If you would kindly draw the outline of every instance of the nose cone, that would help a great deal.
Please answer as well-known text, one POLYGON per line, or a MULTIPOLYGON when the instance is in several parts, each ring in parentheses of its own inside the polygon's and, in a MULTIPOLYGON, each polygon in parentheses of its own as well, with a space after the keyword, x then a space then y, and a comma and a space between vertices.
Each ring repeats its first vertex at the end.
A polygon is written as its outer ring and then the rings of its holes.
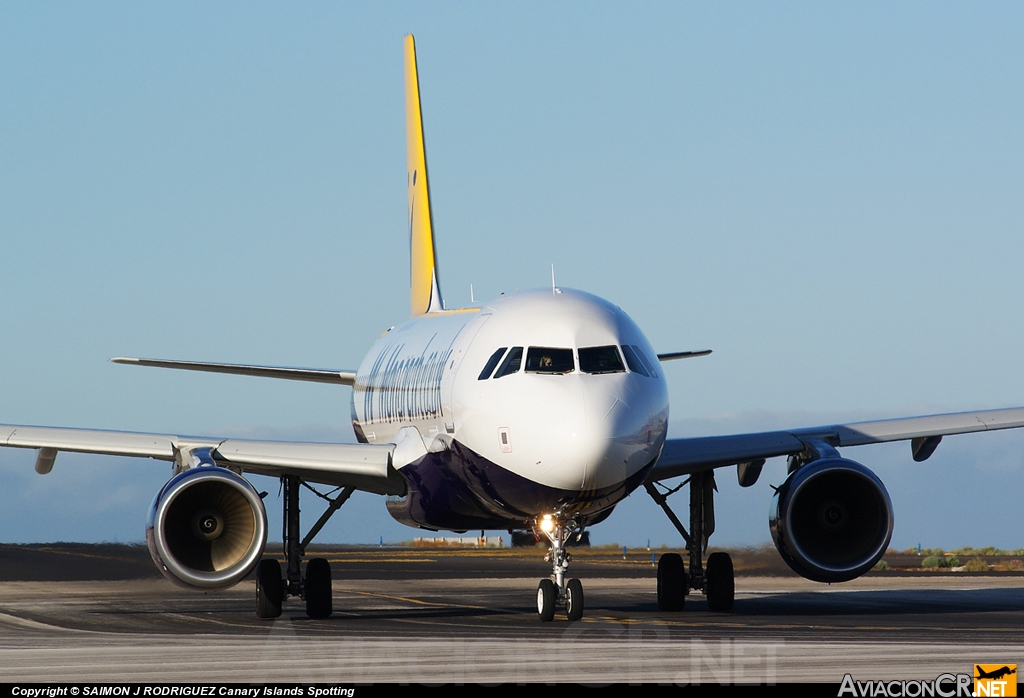
POLYGON ((525 406, 521 429, 512 434, 514 461, 522 474, 539 483, 559 490, 578 491, 583 487, 586 479, 586 459, 580 457, 591 442, 582 390, 577 376, 523 376, 531 382, 529 404, 525 406))
POLYGON ((463 434, 475 451, 502 468, 541 486, 564 493, 589 494, 619 487, 653 461, 663 445, 667 422, 667 402, 658 382, 639 375, 622 373, 609 375, 520 376, 529 389, 515 392, 530 398, 519 401, 512 398, 488 404, 489 415, 477 414, 480 419, 464 420, 466 425, 488 424, 491 428, 483 430, 475 428, 463 434))
POLYGON ((584 398, 587 422, 588 446, 584 451, 586 472, 582 491, 599 491, 622 484, 642 470, 654 460, 664 443, 667 423, 667 403, 659 399, 661 393, 650 379, 632 374, 614 374, 584 377, 584 398))

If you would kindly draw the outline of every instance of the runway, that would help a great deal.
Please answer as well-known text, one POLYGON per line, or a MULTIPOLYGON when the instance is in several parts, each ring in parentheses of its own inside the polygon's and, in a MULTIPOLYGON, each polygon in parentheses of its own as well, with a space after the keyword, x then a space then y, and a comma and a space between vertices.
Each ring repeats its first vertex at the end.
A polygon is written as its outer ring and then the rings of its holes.
POLYGON ((738 576, 736 611, 728 615, 709 613, 701 595, 690 596, 681 614, 657 611, 654 572, 647 553, 628 560, 582 558, 572 571, 584 581, 587 611, 583 621, 542 624, 536 618, 533 593, 545 567, 539 555, 383 550, 334 554, 334 615, 325 621, 308 620, 299 601, 290 602, 281 618, 267 622, 254 618, 254 584, 249 580, 230 590, 205 594, 179 589, 163 579, 84 581, 9 581, 0 583, 0 681, 441 682, 731 683, 839 682, 845 672, 859 680, 931 679, 945 672, 970 672, 974 663, 1024 663, 1024 576, 872 575, 844 585, 825 586, 794 577, 738 576))

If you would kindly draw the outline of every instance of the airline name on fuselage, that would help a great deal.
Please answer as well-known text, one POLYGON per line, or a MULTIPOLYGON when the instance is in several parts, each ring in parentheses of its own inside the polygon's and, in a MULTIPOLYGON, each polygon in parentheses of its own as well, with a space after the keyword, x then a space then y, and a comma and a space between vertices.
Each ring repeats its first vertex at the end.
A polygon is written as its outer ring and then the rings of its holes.
POLYGON ((420 353, 413 355, 404 354, 406 343, 397 343, 387 346, 378 355, 367 374, 358 376, 354 391, 362 394, 363 412, 361 421, 367 423, 405 421, 437 418, 442 415, 441 382, 445 365, 452 353, 451 349, 433 351, 427 354, 430 343, 420 353))

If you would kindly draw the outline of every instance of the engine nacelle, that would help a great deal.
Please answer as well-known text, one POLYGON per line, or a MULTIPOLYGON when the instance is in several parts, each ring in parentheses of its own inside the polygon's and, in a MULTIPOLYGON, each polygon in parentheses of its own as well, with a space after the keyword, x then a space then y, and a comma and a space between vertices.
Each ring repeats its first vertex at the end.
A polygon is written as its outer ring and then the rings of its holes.
POLYGON ((262 499, 248 481, 224 468, 205 466, 189 469, 173 477, 158 493, 150 510, 146 532, 148 546, 154 561, 164 575, 180 586, 207 590, 230 587, 244 578, 258 562, 264 550, 267 534, 267 519, 262 499))
POLYGON ((772 536, 779 553, 791 568, 803 577, 820 582, 843 582, 859 577, 873 567, 884 554, 892 535, 893 517, 891 501, 883 484, 872 471, 860 464, 844 458, 824 458, 810 463, 791 473, 774 494, 769 521, 772 536))

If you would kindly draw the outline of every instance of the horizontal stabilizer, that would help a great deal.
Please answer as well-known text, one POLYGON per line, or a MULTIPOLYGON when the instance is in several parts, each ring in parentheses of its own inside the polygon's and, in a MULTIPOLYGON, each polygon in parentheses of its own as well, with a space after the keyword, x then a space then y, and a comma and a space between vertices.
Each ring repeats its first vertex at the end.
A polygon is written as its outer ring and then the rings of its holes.
POLYGON ((352 386, 355 381, 355 372, 330 369, 320 369, 285 367, 275 367, 219 363, 133 358, 117 357, 110 360, 115 363, 185 370, 232 374, 312 382, 338 384, 352 386))
POLYGON ((657 355, 660 362, 686 358, 691 358, 705 356, 711 354, 713 350, 701 350, 699 351, 692 351, 678 352, 662 353, 657 355))

